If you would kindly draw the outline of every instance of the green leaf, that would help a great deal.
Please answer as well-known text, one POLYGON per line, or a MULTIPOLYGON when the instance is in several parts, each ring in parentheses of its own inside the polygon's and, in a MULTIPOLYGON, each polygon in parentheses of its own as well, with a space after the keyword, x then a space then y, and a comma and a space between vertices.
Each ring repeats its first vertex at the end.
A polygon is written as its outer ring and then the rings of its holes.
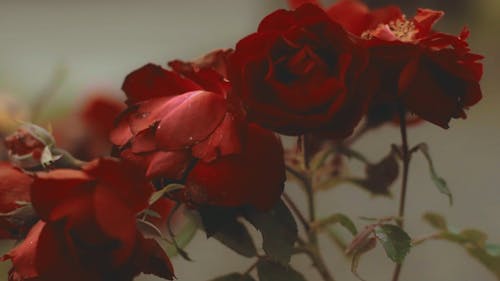
POLYGON ((231 249, 237 253, 246 257, 253 257, 257 255, 257 251, 252 238, 247 229, 239 220, 238 222, 239 211, 233 208, 217 207, 212 206, 208 207, 207 206, 199 209, 200 214, 204 228, 208 237, 212 237, 231 249))
POLYGON ((184 188, 184 185, 178 184, 170 184, 157 191, 152 194, 149 200, 149 205, 152 205, 166 194, 170 192, 184 188))
POLYGON ((212 237, 213 237, 222 243, 239 254, 246 257, 253 257, 257 255, 257 251, 254 244, 253 240, 248 231, 246 227, 240 222, 235 221, 232 223, 227 225, 219 231, 215 233, 212 237))
POLYGON ((46 146, 52 146, 55 144, 55 140, 51 133, 49 131, 42 127, 35 124, 26 122, 22 122, 22 124, 21 128, 29 132, 31 136, 32 136, 38 140, 46 146))
POLYGON ((146 220, 138 219, 137 218, 136 222, 138 230, 146 237, 150 237, 159 238, 163 237, 161 230, 159 230, 157 226, 146 220))
MULTIPOLYGON (((180 230, 176 233, 175 238, 177 245, 180 249, 184 249, 192 240, 196 234, 198 230, 199 226, 199 221, 192 214, 185 210, 184 216, 182 219, 183 224, 180 228, 180 230)), ((165 248, 168 256, 172 257, 179 254, 179 250, 172 243, 168 243, 165 248)))
POLYGON ((293 216, 285 204, 280 200, 272 209, 266 212, 259 211, 252 208, 246 208, 245 217, 255 228, 261 232, 263 240, 263 249, 270 258, 283 264, 288 264, 294 249, 294 245, 298 238, 297 225, 293 216))
POLYGON ((337 213, 319 221, 316 227, 321 228, 323 228, 332 224, 339 223, 348 230, 351 234, 355 236, 358 232, 356 227, 352 220, 347 216, 346 215, 341 213, 337 213))
POLYGON ((249 275, 245 275, 238 273, 233 273, 213 279, 209 280, 211 281, 255 281, 255 279, 249 275))
POLYGON ((401 263, 409 252, 411 247, 411 239, 407 233, 399 227, 395 225, 387 224, 383 224, 375 229, 375 235, 382 244, 385 250, 388 257, 392 260, 397 263, 401 263))
POLYGON ((261 260, 257 265, 258 276, 260 281, 304 281, 306 280, 303 275, 290 267, 284 266, 281 264, 269 261, 261 260))
POLYGON ((448 230, 447 222, 446 221, 444 217, 436 213, 428 212, 424 214, 423 219, 429 223, 432 226, 437 229, 442 230, 448 230))
POLYGON ((500 257, 500 245, 498 244, 486 244, 485 246, 485 250, 487 253, 489 255, 493 257, 500 257))
POLYGON ((487 239, 487 235, 483 232, 475 229, 467 229, 460 231, 454 231, 452 227, 448 227, 446 230, 439 226, 447 223, 440 215, 433 214, 433 216, 440 218, 440 223, 437 224, 427 219, 433 226, 444 231, 436 238, 449 241, 457 244, 463 247, 471 256, 477 260, 496 276, 499 281, 500 279, 500 245, 486 243, 487 239))
POLYGON ((438 189, 441 193, 446 195, 448 196, 450 205, 454 204, 453 203, 453 196, 450 190, 447 185, 446 181, 437 174, 434 167, 433 162, 430 155, 428 146, 426 143, 422 143, 417 146, 420 151, 422 152, 428 163, 431 176, 432 179, 438 189))

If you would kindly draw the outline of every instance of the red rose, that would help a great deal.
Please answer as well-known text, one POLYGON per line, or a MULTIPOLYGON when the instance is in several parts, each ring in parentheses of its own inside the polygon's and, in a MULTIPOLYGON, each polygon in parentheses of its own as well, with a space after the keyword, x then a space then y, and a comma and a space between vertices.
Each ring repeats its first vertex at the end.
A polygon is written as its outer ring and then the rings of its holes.
POLYGON ((100 159, 83 166, 82 170, 70 170, 62 169, 37 174, 33 183, 31 193, 32 204, 42 221, 35 225, 24 242, 6 255, 3 259, 11 259, 13 263, 10 280, 26 280, 32 278, 36 280, 60 280, 64 279, 81 280, 131 280, 141 272, 151 273, 172 280, 173 272, 169 259, 154 240, 146 240, 136 227, 136 215, 148 206, 148 200, 153 190, 152 186, 140 176, 134 168, 124 163, 109 159, 100 159))
POLYGON ((466 29, 458 36, 435 32, 432 28, 433 24, 443 16, 444 12, 427 9, 418 9, 417 14, 411 19, 407 19, 397 7, 392 6, 370 11, 367 6, 356 0, 342 0, 326 9, 331 19, 340 23, 346 30, 364 39, 364 45, 370 48, 371 58, 366 77, 370 77, 370 82, 361 80, 361 83, 369 83, 378 87, 369 114, 372 123, 378 119, 394 120, 398 113, 401 104, 409 111, 426 120, 446 129, 451 118, 466 118, 465 109, 477 103, 482 96, 479 84, 482 74, 481 56, 471 53, 466 40, 468 33, 466 29))
POLYGON ((2 215, 0 218, 0 239, 15 238, 24 231, 24 227, 32 223, 28 221, 13 221, 12 212, 21 207, 22 202, 30 202, 30 186, 32 182, 32 177, 24 173, 19 169, 6 162, 0 162, 0 212, 2 215))
POLYGON ((257 32, 239 41, 233 54, 230 58, 230 79, 233 84, 233 91, 242 98, 247 108, 250 120, 283 134, 294 135, 315 132, 325 133, 335 137, 346 137, 351 133, 365 111, 371 92, 358 89, 356 81, 366 62, 366 58, 362 49, 357 47, 354 38, 344 31, 340 25, 330 20, 327 14, 314 5, 306 4, 293 11, 278 10, 264 18, 260 24, 257 32))
POLYGON ((379 95, 374 99, 382 103, 400 103, 409 111, 426 120, 447 129, 450 118, 466 118, 464 110, 478 102, 482 96, 479 84, 482 74, 482 65, 479 61, 483 57, 471 53, 466 40, 469 31, 464 30, 459 36, 455 36, 432 31, 432 25, 442 16, 443 12, 424 9, 419 9, 417 14, 412 20, 406 20, 403 15, 399 19, 386 23, 381 23, 374 29, 365 31, 363 35, 372 52, 372 62, 369 67, 379 74, 380 80, 379 95))
MULTIPOLYGON (((360 36, 367 30, 377 27, 381 23, 387 23, 393 20, 399 19, 402 15, 400 8, 396 6, 389 6, 382 8, 371 10, 359 0, 339 0, 329 7, 323 7, 323 8, 330 18, 342 25, 342 27, 351 33, 360 36)), ((318 0, 287 0, 292 8, 296 8, 306 3, 310 3, 322 7, 318 0)))
MULTIPOLYGON (((231 111, 226 98, 227 94, 224 90, 217 92, 205 90, 193 81, 187 79, 174 72, 166 70, 158 66, 149 64, 129 74, 125 80, 123 88, 128 97, 129 109, 122 114, 117 127, 111 134, 112 142, 122 148, 122 156, 147 166, 146 170, 149 177, 163 176, 173 179, 181 179, 193 157, 209 161, 219 156, 234 153, 240 151, 241 112, 231 111)), ((217 78, 211 85, 219 83, 222 87, 213 87, 219 89, 228 89, 224 84, 228 83, 214 71, 217 78)))
POLYGON ((202 204, 232 207, 251 205, 262 210, 270 209, 280 198, 286 178, 283 154, 283 149, 279 140, 273 133, 252 123, 248 128, 245 148, 242 153, 223 157, 209 163, 198 162, 190 172, 187 178, 186 187, 183 191, 187 201, 197 204, 202 204))
POLYGON ((116 129, 112 134, 112 140, 119 148, 121 157, 144 166, 148 177, 186 183, 188 187, 177 198, 193 206, 197 205, 212 204, 221 206, 252 205, 262 208, 270 208, 278 199, 283 187, 285 173, 281 145, 272 132, 246 123, 244 119, 245 114, 235 97, 231 97, 231 86, 220 71, 225 57, 224 52, 217 56, 208 56, 209 60, 197 63, 171 62, 172 66, 178 73, 165 70, 158 66, 148 65, 130 74, 124 82, 124 89, 130 100, 140 100, 140 88, 151 98, 130 105, 129 109, 123 114, 116 129), (215 183, 210 179, 202 176, 204 169, 211 169, 220 175, 219 181, 222 185, 215 187, 215 183), (269 155, 270 159, 268 169, 260 169, 257 160, 269 155), (257 189, 249 183, 268 177, 270 181, 262 180, 257 189), (192 83, 197 86, 187 90, 178 85, 187 85, 192 83), (229 165, 234 159, 238 159, 239 163, 229 165), (162 74, 169 83, 164 82, 160 77, 162 74), (192 79, 187 83, 185 77, 192 79), (133 89, 125 85, 134 85, 133 89), (245 169, 254 169, 251 173, 245 169))

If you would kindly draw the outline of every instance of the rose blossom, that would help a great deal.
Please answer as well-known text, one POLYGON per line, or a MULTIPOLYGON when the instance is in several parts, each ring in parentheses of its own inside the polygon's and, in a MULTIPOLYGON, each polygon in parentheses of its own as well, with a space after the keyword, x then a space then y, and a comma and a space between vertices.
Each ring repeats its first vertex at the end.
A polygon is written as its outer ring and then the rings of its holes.
POLYGON ((98 159, 87 164, 80 170, 59 169, 48 172, 41 172, 36 174, 31 191, 32 204, 42 220, 35 225, 23 242, 3 257, 12 260, 13 264, 9 280, 58 280, 67 279, 87 281, 98 280, 131 280, 141 272, 150 273, 172 280, 173 270, 168 258, 156 241, 144 238, 136 226, 136 215, 148 206, 148 199, 153 190, 152 186, 142 178, 135 168, 112 159, 98 159))
POLYGON ((314 5, 306 4, 293 11, 279 10, 269 15, 262 20, 256 32, 239 41, 233 54, 230 58, 230 67, 229 76, 234 88, 234 93, 242 98, 248 111, 249 119, 265 127, 283 134, 294 135, 319 132, 340 138, 348 136, 361 118, 365 111, 370 98, 370 91, 360 89, 362 85, 356 82, 366 63, 366 57, 362 49, 357 46, 354 37, 345 32, 339 24, 331 20, 326 13, 314 5))
MULTIPOLYGON (((371 115, 376 118, 385 118, 372 115, 382 108, 390 112, 380 112, 386 116, 397 115, 399 104, 403 104, 407 110, 426 120, 446 129, 451 118, 466 118, 465 109, 477 103, 483 97, 479 84, 482 74, 481 56, 471 53, 466 40, 470 32, 465 28, 458 36, 437 32, 432 29, 433 25, 443 16, 445 12, 419 8, 414 18, 407 19, 400 9, 394 6, 371 10, 361 2, 356 0, 341 0, 326 9, 331 19, 340 23, 346 30, 362 39, 365 46, 370 50, 371 58, 367 73, 370 81, 361 81, 361 83, 370 83, 374 88, 378 88, 372 104, 371 115)), ((298 5, 300 1, 290 1, 292 5, 298 5)))
POLYGON ((150 178, 171 182, 185 183, 187 187, 177 194, 177 199, 194 206, 208 204, 226 206, 252 205, 261 209, 269 209, 278 200, 283 188, 285 173, 281 143, 272 132, 245 121, 245 113, 236 97, 231 95, 231 85, 225 76, 225 62, 231 51, 217 51, 196 62, 173 61, 170 64, 175 71, 170 71, 156 65, 148 64, 128 75, 123 85, 129 107, 122 115, 115 130, 111 134, 112 142, 118 146, 121 157, 139 164, 145 167, 145 173, 150 178), (257 162, 258 157, 269 158, 265 165, 257 162), (220 175, 216 179, 210 176, 211 173, 220 175), (239 165, 227 165, 232 162, 237 161, 239 165), (256 181, 260 182, 256 188, 256 181))

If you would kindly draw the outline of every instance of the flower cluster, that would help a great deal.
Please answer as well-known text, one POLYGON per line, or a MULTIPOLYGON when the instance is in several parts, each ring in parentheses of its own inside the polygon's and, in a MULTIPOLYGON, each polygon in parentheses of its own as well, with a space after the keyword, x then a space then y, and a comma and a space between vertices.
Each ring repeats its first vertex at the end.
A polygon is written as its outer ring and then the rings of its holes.
MULTIPOLYGON (((300 171, 311 172, 309 157, 297 158, 297 153, 285 153, 278 135, 298 136, 307 151, 321 155, 323 143, 346 140, 363 122, 365 130, 389 122, 408 122, 407 118, 425 120, 446 129, 452 118, 466 118, 465 110, 481 99, 480 81, 482 73, 481 55, 471 53, 466 41, 469 31, 465 28, 458 36, 437 32, 431 27, 444 13, 420 8, 412 19, 393 6, 374 10, 355 0, 341 0, 326 9, 314 1, 291 1, 292 10, 278 10, 265 17, 255 32, 241 39, 234 48, 217 50, 193 61, 173 60, 165 67, 149 63, 133 71, 125 78, 122 89, 126 97, 125 105, 110 99, 96 99, 87 104, 81 115, 90 133, 80 134, 82 140, 68 152, 56 146, 56 137, 36 125, 25 126, 7 138, 5 143, 11 163, 0 163, 0 238, 25 239, 1 259, 13 261, 9 281, 50 280, 131 280, 141 272, 172 280, 175 273, 161 242, 166 231, 178 252, 185 256, 176 241, 171 226, 174 210, 182 205, 206 218, 205 210, 219 210, 247 218, 255 226, 260 222, 249 214, 263 214, 279 205, 286 179, 286 167, 300 179, 304 178, 300 171), (97 155, 112 146, 110 158, 97 155)), ((356 182, 376 194, 388 194, 388 188, 398 176, 397 150, 393 150, 382 162, 370 164, 365 158, 367 178, 356 182)), ((343 160, 339 154, 329 159, 325 153, 322 164, 317 164, 315 177, 305 177, 306 181, 327 180, 341 173, 343 160)), ((344 155, 357 155, 350 151, 344 151, 344 155)))

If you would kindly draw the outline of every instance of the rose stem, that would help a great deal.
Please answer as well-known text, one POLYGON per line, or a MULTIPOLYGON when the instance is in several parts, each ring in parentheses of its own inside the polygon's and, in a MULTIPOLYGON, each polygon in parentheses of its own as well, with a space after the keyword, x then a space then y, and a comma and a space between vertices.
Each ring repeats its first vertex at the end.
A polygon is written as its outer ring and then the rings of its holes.
MULTIPOLYGON (((307 135, 303 135, 303 145, 304 167, 307 172, 307 176, 303 182, 305 188, 307 199, 309 218, 310 223, 316 221, 315 202, 314 191, 312 183, 312 177, 311 172, 309 166, 310 156, 311 158, 309 147, 309 140, 307 135)), ((318 239, 316 230, 310 229, 307 233, 311 249, 310 257, 314 265, 322 277, 326 281, 335 281, 332 275, 329 271, 323 259, 319 250, 318 239)))
MULTIPOLYGON (((402 158, 403 164, 402 185, 399 206, 398 216, 400 219, 396 221, 398 225, 402 228, 404 227, 404 218, 405 212, 406 198, 408 178, 409 167, 410 161, 410 154, 408 146, 407 130, 406 121, 406 113, 405 109, 402 105, 400 108, 400 128, 402 143, 402 158)), ((402 266, 402 262, 397 264, 394 270, 393 275, 392 281, 398 281, 400 274, 402 266)))

